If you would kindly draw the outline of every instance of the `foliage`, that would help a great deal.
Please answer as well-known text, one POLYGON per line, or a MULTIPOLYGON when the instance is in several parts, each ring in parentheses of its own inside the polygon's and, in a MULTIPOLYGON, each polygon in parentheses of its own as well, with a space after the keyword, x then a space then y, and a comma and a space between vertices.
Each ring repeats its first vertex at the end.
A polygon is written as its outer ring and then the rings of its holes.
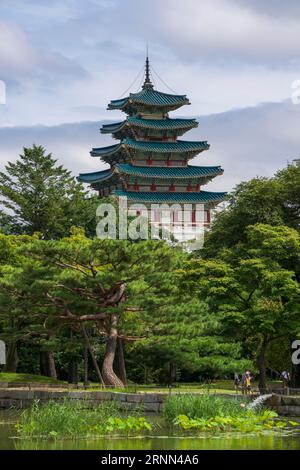
POLYGON ((164 416, 167 421, 171 423, 180 415, 185 415, 191 418, 210 418, 217 415, 222 416, 236 416, 241 414, 240 401, 234 400, 232 399, 214 395, 209 393, 197 394, 181 393, 183 394, 171 394, 167 399, 164 405, 164 416))
POLYGON ((119 406, 114 402, 105 402, 98 406, 91 409, 84 406, 84 404, 65 399, 64 402, 50 401, 46 404, 41 404, 37 401, 33 404, 31 408, 22 412, 19 423, 15 426, 21 437, 58 438, 68 437, 69 438, 76 438, 118 433, 126 435, 143 431, 150 431, 152 427, 145 418, 137 416, 138 408, 134 413, 129 414, 121 410, 119 406))
POLYGON ((216 415, 209 418, 191 418, 185 415, 180 415, 174 420, 174 424, 178 426, 185 431, 189 430, 193 430, 205 432, 231 432, 235 431, 239 432, 250 433, 254 432, 256 433, 273 430, 281 430, 290 425, 295 426, 300 425, 296 422, 279 420, 276 412, 268 410, 264 410, 262 413, 258 414, 248 411, 245 412, 243 416, 220 416, 216 415))
POLYGON ((209 233, 206 238, 204 249, 202 255, 209 258, 219 256, 224 249, 230 248, 234 247, 237 243, 245 241, 247 228, 252 225, 259 223, 274 226, 286 225, 299 231, 300 223, 300 199, 299 195, 300 179, 300 159, 296 159, 285 168, 277 172, 273 178, 254 178, 246 182, 240 182, 228 197, 228 205, 226 209, 216 214, 212 229, 209 233))
POLYGON ((124 339, 131 340, 151 334, 151 324, 145 323, 147 318, 155 316, 157 321, 162 304, 170 302, 170 297, 176 287, 171 282, 172 272, 182 255, 182 251, 171 248, 165 242, 151 241, 132 243, 124 240, 104 240, 87 238, 82 231, 74 229, 71 236, 58 240, 45 241, 33 238, 16 249, 16 258, 13 265, 9 264, 3 266, 0 281, 0 313, 5 334, 13 334, 19 339, 38 338, 39 344, 52 349, 58 349, 68 328, 82 337, 82 325, 85 324, 106 342, 109 354, 110 368, 107 375, 109 385, 123 386, 115 383, 114 373, 111 369, 116 347, 116 332, 121 331, 124 339))
POLYGON ((5 233, 26 233, 31 235, 36 232, 41 233, 43 237, 48 239, 61 237, 67 235, 73 225, 84 227, 87 233, 95 235, 95 217, 96 207, 98 203, 95 197, 90 197, 83 189, 82 185, 76 182, 75 178, 54 159, 51 154, 46 154, 45 148, 34 145, 30 148, 24 148, 23 153, 16 162, 7 164, 4 172, 0 172, 0 196, 3 209, 0 213, 0 226, 5 233))
MULTIPOLYGON (((107 358, 107 344, 119 337, 123 342, 129 382, 167 384, 179 381, 200 381, 229 376, 247 369, 260 371, 262 389, 266 383, 266 370, 288 370, 290 365, 289 343, 300 334, 299 314, 300 246, 299 232, 300 208, 299 192, 300 160, 296 160, 271 178, 256 178, 239 184, 229 197, 227 209, 218 213, 201 252, 188 253, 175 246, 155 241, 130 242, 123 240, 90 239, 91 214, 95 212, 94 203, 70 175, 42 147, 27 148, 17 162, 8 164, 5 172, 0 174, 0 189, 7 212, 1 218, 6 233, 22 233, 21 236, 0 234, 0 332, 2 338, 12 344, 12 357, 17 344, 22 363, 18 371, 38 373, 40 351, 54 351, 60 378, 66 378, 69 362, 76 361, 82 378, 83 372, 83 325, 88 332, 92 347, 99 361, 107 358), (87 227, 86 235, 80 228, 69 229, 73 224, 87 227), (16 217, 11 219, 11 209, 16 217)), ((114 354, 119 352, 114 344, 114 354)))
POLYGON ((266 368, 265 357, 269 343, 279 338, 300 331, 300 321, 298 311, 300 288, 296 278, 299 267, 300 257, 300 234, 293 229, 283 226, 273 227, 269 225, 257 224, 247 228, 244 242, 223 251, 218 258, 210 259, 193 259, 187 262, 181 271, 182 279, 182 290, 189 289, 194 291, 201 299, 205 299, 211 312, 218 315, 223 327, 223 335, 233 337, 253 344, 257 354, 257 365, 260 371, 260 389, 266 389, 266 368))
POLYGON ((152 425, 143 417, 137 417, 129 416, 125 418, 115 417, 111 417, 103 424, 97 424, 88 428, 88 434, 109 434, 116 433, 124 435, 127 435, 143 431, 152 431, 152 425))

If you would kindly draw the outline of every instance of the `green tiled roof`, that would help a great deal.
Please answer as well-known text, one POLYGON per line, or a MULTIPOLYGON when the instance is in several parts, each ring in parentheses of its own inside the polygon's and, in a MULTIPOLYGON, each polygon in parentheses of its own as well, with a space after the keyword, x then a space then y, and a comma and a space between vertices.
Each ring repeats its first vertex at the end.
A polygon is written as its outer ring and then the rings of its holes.
POLYGON ((224 173, 220 166, 213 166, 209 167, 197 166, 175 167, 150 167, 134 166, 130 164, 119 164, 115 166, 122 173, 129 174, 135 176, 141 177, 170 178, 189 178, 205 176, 213 176, 224 173))
POLYGON ((127 126, 134 125, 134 126, 147 129, 162 130, 190 129, 197 126, 198 124, 195 119, 145 119, 133 117, 128 117, 127 119, 121 122, 103 125, 101 129, 101 133, 114 133, 118 132, 127 126))
POLYGON ((186 95, 173 95, 157 91, 151 88, 146 88, 137 93, 130 93, 130 95, 124 98, 116 100, 112 100, 108 105, 108 109, 124 109, 128 104, 132 104, 165 107, 177 107, 181 106, 185 104, 190 104, 189 100, 187 99, 186 95))
POLYGON ((186 141, 178 140, 175 142, 141 141, 137 141, 132 139, 125 139, 122 141, 122 145, 126 145, 130 148, 143 151, 159 152, 166 153, 179 153, 189 151, 200 151, 209 149, 209 144, 205 141, 186 141))
POLYGON ((128 192, 120 190, 117 190, 113 193, 119 197, 125 196, 129 199, 137 202, 152 203, 161 203, 165 202, 178 203, 196 203, 221 202, 225 197, 227 193, 225 192, 209 192, 205 191, 195 192, 167 192, 162 193, 154 192, 128 192))
POLYGON ((122 147, 126 147, 137 150, 148 152, 171 153, 194 152, 198 152, 209 149, 209 144, 205 141, 184 141, 178 140, 175 142, 142 141, 137 141, 132 139, 124 139, 121 143, 109 147, 93 148, 91 152, 91 156, 107 156, 115 153, 119 151, 122 147))
MULTIPOLYGON (((163 167, 146 167, 134 166, 130 164, 117 164, 116 169, 122 173, 144 178, 159 178, 163 179, 168 178, 180 179, 189 178, 194 178, 214 176, 224 173, 220 166, 209 167, 191 166, 177 168, 163 167)), ((78 181, 88 183, 96 183, 110 178, 114 173, 113 169, 102 170, 102 171, 80 174, 77 178, 78 181)))
POLYGON ((76 179, 80 182, 89 183, 94 183, 110 178, 112 175, 112 170, 110 169, 109 169, 101 171, 88 173, 78 174, 80 175, 76 179))
POLYGON ((90 155, 94 157, 94 156, 98 157, 111 155, 117 152, 122 148, 122 144, 116 144, 114 145, 105 147, 97 148, 93 148, 91 152, 90 151, 90 155))

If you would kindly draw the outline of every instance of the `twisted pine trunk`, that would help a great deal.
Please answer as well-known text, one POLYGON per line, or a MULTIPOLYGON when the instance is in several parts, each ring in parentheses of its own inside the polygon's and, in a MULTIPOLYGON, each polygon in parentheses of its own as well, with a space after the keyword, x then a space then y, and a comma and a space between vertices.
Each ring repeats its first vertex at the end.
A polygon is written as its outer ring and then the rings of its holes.
POLYGON ((106 344, 105 357, 103 363, 102 369, 102 373, 103 379, 106 385, 110 385, 114 387, 124 387, 124 384, 120 378, 115 374, 113 367, 116 351, 118 335, 117 327, 118 323, 118 314, 112 314, 111 317, 110 329, 106 344))
POLYGON ((124 385, 127 385, 127 378, 125 362, 124 355, 124 349, 123 340, 120 338, 118 338, 117 343, 117 360, 118 358, 117 364, 117 368, 118 374, 124 385))

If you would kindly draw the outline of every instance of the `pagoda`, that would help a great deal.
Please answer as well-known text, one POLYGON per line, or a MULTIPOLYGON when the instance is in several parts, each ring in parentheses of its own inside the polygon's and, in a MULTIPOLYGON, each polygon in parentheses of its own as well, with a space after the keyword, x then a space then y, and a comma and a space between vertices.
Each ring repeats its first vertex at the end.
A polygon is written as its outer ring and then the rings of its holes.
MULTIPOLYGON (((112 195, 118 198, 127 197, 128 204, 142 203, 148 208, 154 205, 170 204, 181 205, 188 204, 192 207, 190 224, 195 225, 196 221, 196 205, 201 205, 204 209, 204 225, 209 226, 211 219, 211 210, 224 199, 226 193, 205 191, 201 188, 224 170, 219 166, 200 166, 190 165, 189 161, 202 152, 209 149, 209 144, 205 141, 190 141, 178 139, 187 131, 197 127, 199 123, 194 119, 174 118, 169 116, 170 112, 190 103, 186 95, 167 94, 154 89, 151 79, 149 61, 147 56, 145 70, 145 79, 141 90, 124 98, 110 101, 107 110, 122 110, 126 115, 126 119, 121 122, 103 125, 100 133, 109 134, 120 142, 114 145, 98 148, 93 148, 90 153, 92 157, 98 157, 101 161, 110 165, 110 169, 89 173, 83 173, 78 176, 78 181, 90 184, 93 189, 98 191, 100 197, 112 195)), ((155 210, 154 223, 160 223, 160 212, 155 210)), ((172 216, 174 223, 180 223, 175 210, 172 216)))

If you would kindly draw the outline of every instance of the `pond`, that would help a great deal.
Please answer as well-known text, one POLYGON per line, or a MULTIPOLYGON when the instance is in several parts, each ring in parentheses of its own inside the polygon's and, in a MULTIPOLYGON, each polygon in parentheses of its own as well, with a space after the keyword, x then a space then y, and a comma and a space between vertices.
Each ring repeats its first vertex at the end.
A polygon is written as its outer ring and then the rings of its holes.
POLYGON ((144 437, 115 437, 91 439, 66 440, 61 440, 15 439, 16 433, 14 426, 18 418, 18 413, 5 410, 0 412, 0 450, 10 449, 61 450, 241 450, 245 449, 256 450, 300 450, 300 431, 295 431, 292 433, 287 432, 275 435, 274 433, 254 435, 250 434, 225 433, 213 435, 206 433, 201 433, 196 436, 183 436, 173 431, 168 431, 168 436, 166 429, 161 429, 155 432, 155 435, 144 437))

